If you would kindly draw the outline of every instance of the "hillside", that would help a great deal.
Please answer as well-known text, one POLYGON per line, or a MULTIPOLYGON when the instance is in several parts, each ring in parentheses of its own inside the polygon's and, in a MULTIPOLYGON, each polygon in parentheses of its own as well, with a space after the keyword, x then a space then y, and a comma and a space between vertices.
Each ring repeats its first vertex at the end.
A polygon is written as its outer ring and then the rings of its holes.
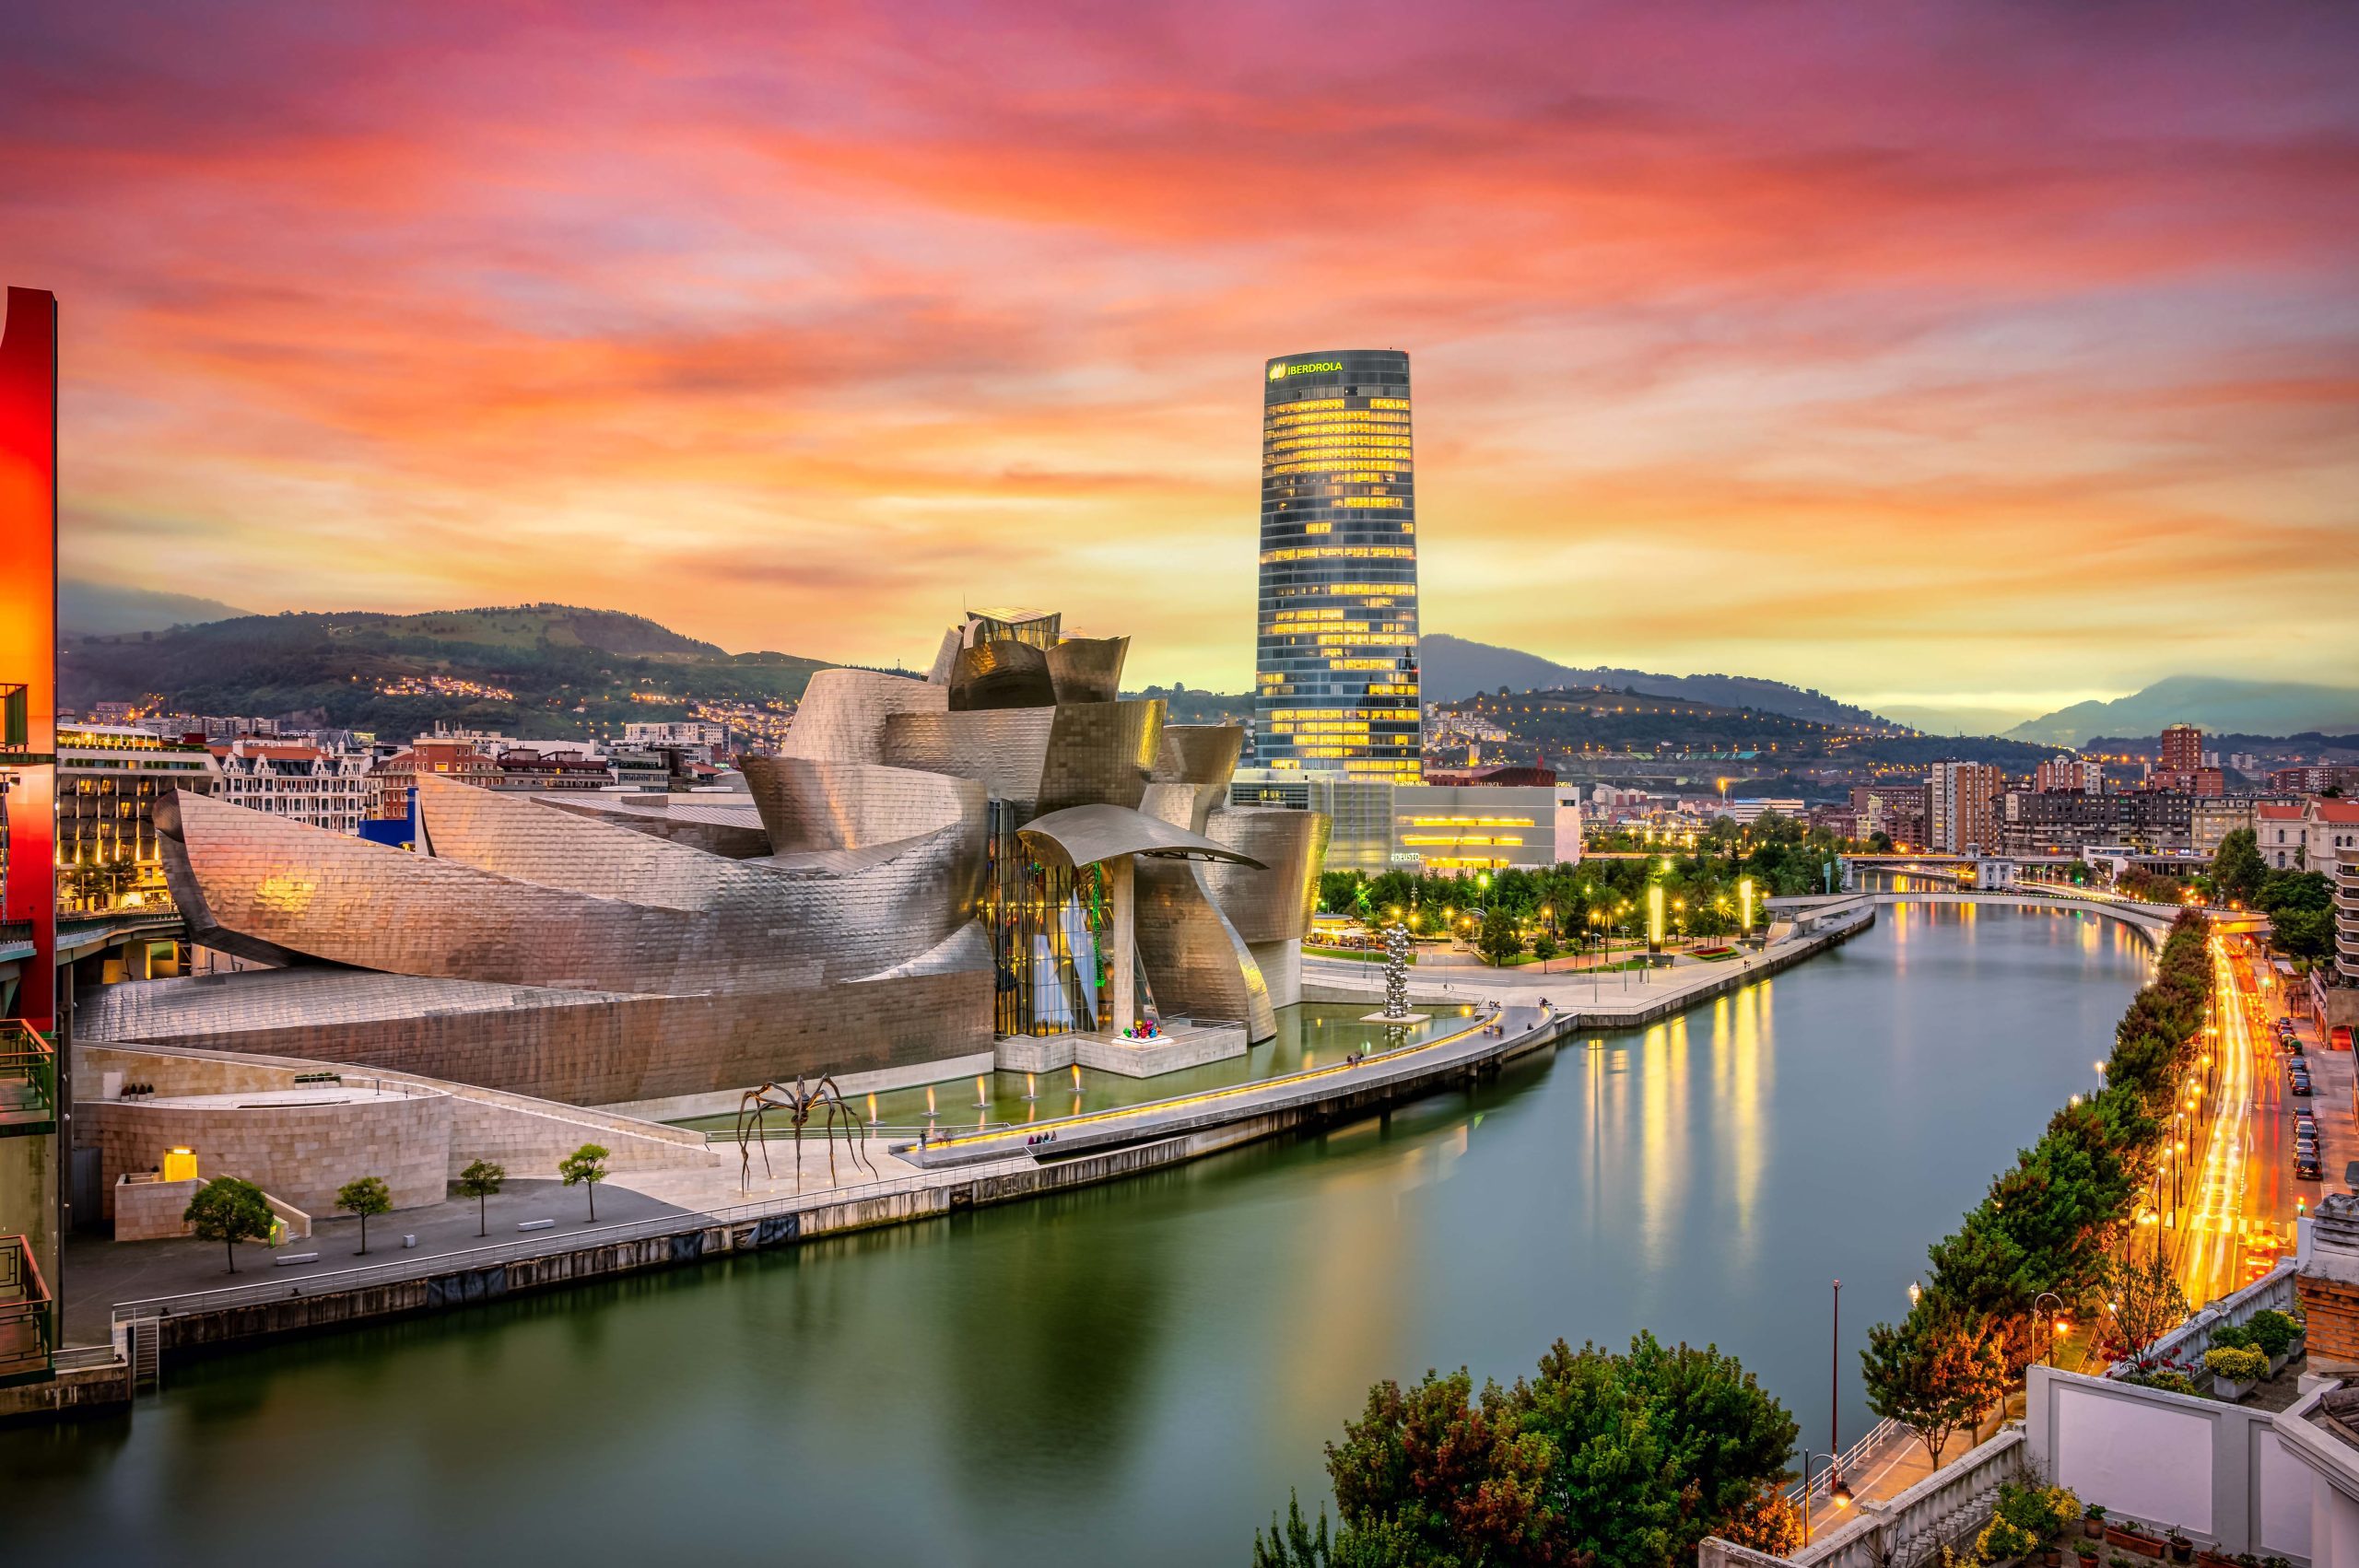
POLYGON ((247 615, 252 613, 214 600, 66 578, 58 583, 58 608, 61 635, 72 637, 158 630, 175 626, 199 624, 247 615))
POLYGON ((1649 695, 1676 697, 1728 708, 1748 708, 1821 723, 1905 729, 1864 708, 1840 702, 1819 692, 1765 679, 1720 674, 1673 675, 1610 667, 1577 669, 1521 651, 1437 633, 1422 636, 1419 646, 1421 678, 1426 701, 1450 701, 1501 688, 1520 692, 1552 687, 1627 689, 1649 695))
POLYGON ((640 616, 553 603, 398 615, 371 613, 328 613, 252 616, 122 635, 70 638, 61 644, 61 696, 69 712, 102 700, 135 701, 166 711, 302 718, 404 738, 441 721, 534 737, 612 732, 627 720, 692 717, 700 705, 759 705, 793 699, 825 661, 770 652, 731 655, 640 616))
POLYGON ((2359 729, 2359 689, 2183 675, 2166 678, 2122 698, 2075 704, 2007 731, 2008 738, 2051 745, 2077 745, 2096 735, 2153 737, 2172 722, 2192 723, 2206 731, 2283 736, 2307 731, 2343 731, 2359 729))
POLYGON ((1578 770, 1579 758, 1604 756, 1723 757, 1769 768, 1802 760, 1914 767, 1945 757, 2000 762, 2021 769, 2045 755, 2040 748, 2024 743, 1987 738, 1961 740, 1891 731, 1875 724, 1831 724, 1764 710, 1654 696, 1638 691, 1590 687, 1481 696, 1443 705, 1444 710, 1493 724, 1513 736, 1520 753, 1578 770))

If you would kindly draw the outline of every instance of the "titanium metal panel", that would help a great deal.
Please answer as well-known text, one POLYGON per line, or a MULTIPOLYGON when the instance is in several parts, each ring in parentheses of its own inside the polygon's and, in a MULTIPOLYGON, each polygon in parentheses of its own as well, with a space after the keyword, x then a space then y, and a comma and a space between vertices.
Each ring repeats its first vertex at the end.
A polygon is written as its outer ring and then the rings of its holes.
POLYGON ((1209 898, 1194 862, 1143 858, 1136 862, 1136 942, 1157 1007, 1166 1013, 1240 1023, 1254 1042, 1268 1038, 1277 1032, 1267 983, 1244 941, 1209 898))
POLYGON ((954 665, 948 687, 948 707, 954 712, 1049 706, 1057 700, 1047 653, 1038 647, 1013 640, 994 640, 962 649, 954 665))
POLYGON ((1160 747, 1166 705, 1160 698, 1060 706, 1053 710, 1054 721, 1044 755, 1036 810, 1043 813, 1076 805, 1104 803, 1137 810, 1160 747))
POLYGON ((1206 864, 1202 877, 1213 901, 1249 944, 1298 941, 1309 931, 1331 824, 1322 813, 1278 808, 1233 808, 1212 813, 1206 837, 1260 863, 1258 867, 1232 862, 1206 864))
POLYGON ((879 761, 888 765, 980 781, 992 798, 1008 802, 1028 816, 1040 796, 1042 771, 1058 710, 1043 708, 968 712, 900 712, 886 717, 879 761))
POLYGON ((884 745, 888 719, 899 713, 945 713, 949 695, 943 685, 868 670, 828 669, 812 674, 780 748, 783 755, 850 762, 887 762, 884 745))
POLYGON ((1098 638, 1070 638, 1046 650, 1047 666, 1053 686, 1053 700, 1060 704, 1109 702, 1120 699, 1121 677, 1129 645, 1128 637, 1098 638))
POLYGON ((1258 864, 1243 852, 1140 812, 1105 804, 1088 804, 1038 816, 1020 830, 1027 838, 1050 844, 1068 864, 1077 868, 1122 855, 1196 856, 1210 860, 1237 860, 1258 869, 1258 864))
POLYGON ((771 854, 771 843, 749 801, 745 806, 669 805, 679 797, 657 796, 642 802, 625 796, 590 796, 545 795, 533 797, 535 802, 733 860, 743 860, 771 854))

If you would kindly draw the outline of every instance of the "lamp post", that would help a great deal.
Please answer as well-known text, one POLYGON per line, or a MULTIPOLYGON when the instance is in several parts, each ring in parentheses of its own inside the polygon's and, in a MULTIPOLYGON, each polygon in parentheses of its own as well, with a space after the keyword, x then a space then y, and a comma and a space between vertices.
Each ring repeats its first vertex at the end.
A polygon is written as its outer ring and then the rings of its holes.
MULTIPOLYGON (((1830 1393, 1830 1497, 1835 1486, 1840 1484, 1842 1479, 1834 1470, 1839 1461, 1833 1457, 1840 1454, 1839 1431, 1839 1378, 1840 1358, 1839 1311, 1840 1280, 1834 1280, 1831 1321, 1830 1393)), ((1843 1494, 1847 1503, 1849 1495, 1848 1487, 1843 1494)))
POLYGON ((1834 1471, 1837 1461, 1835 1455, 1816 1453, 1804 1449, 1802 1458, 1803 1479, 1802 1503, 1804 1546, 1809 1544, 1811 1534, 1811 1465, 1813 1460, 1822 1458, 1827 1461, 1827 1469, 1824 1473, 1831 1477, 1828 1489, 1829 1500, 1838 1509, 1847 1508, 1852 1501, 1852 1493, 1847 1483, 1834 1471))
POLYGON ((2056 1301, 2059 1316, 2051 1325, 2051 1332, 2048 1335, 2042 1359, 2045 1363, 2052 1366, 2054 1340, 2063 1330, 2063 1320, 2060 1316, 2065 1305, 2061 1296, 2052 1292, 2044 1292, 2035 1298, 2034 1315, 2042 1318, 2043 1324, 2048 1322, 2040 1307, 2040 1302, 2056 1301))

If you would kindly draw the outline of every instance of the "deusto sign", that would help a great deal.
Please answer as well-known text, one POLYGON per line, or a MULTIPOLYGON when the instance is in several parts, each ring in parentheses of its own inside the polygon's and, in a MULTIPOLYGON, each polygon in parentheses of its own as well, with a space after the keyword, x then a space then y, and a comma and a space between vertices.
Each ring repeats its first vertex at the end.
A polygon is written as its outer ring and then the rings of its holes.
POLYGON ((1341 372, 1344 368, 1338 361, 1289 362, 1278 361, 1272 364, 1269 370, 1269 380, 1275 381, 1298 374, 1325 372, 1341 372))

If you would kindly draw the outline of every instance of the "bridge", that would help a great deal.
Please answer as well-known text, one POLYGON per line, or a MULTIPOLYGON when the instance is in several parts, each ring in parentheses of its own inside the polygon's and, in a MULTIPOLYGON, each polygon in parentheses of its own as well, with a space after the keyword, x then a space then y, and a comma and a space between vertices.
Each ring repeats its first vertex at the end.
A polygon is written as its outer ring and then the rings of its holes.
MULTIPOLYGON (((2186 906, 2134 899, 2095 890, 2028 882, 2019 878, 2007 889, 1954 888, 1911 891, 1872 889, 1835 895, 1769 898, 1765 905, 1772 913, 1793 919, 1797 934, 1805 934, 1825 924, 1848 918, 1868 906, 1907 903, 1979 904, 2025 907, 2071 907, 2115 919, 2152 934, 2158 940, 2186 906)), ((2202 910, 2221 930, 2264 934, 2271 929, 2267 917, 2254 912, 2206 909, 2202 910)))

